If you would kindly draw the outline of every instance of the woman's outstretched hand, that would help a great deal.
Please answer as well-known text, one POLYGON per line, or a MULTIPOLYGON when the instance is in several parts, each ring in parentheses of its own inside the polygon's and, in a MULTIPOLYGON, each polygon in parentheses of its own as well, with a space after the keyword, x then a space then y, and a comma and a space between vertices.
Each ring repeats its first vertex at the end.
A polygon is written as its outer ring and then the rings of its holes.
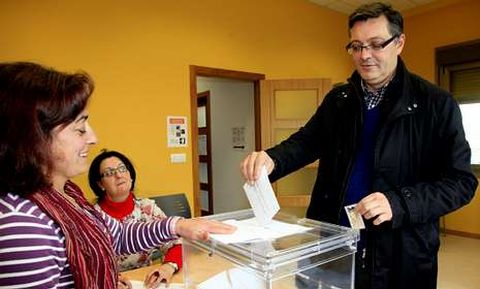
POLYGON ((220 234, 229 234, 233 233, 236 229, 236 227, 231 225, 225 224, 218 221, 199 218, 194 218, 192 219, 181 219, 177 221, 176 228, 176 232, 179 236, 190 239, 195 240, 202 240, 206 241, 209 237, 209 233, 220 234))

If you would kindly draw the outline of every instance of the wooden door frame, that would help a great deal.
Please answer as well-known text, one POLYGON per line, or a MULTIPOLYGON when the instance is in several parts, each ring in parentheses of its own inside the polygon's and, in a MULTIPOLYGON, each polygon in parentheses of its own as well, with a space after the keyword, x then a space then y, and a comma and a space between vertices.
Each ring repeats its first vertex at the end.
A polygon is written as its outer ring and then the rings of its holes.
MULTIPOLYGON (((205 119, 206 127, 203 129, 205 133, 206 139, 206 155, 199 155, 199 163, 205 162, 207 165, 207 182, 206 184, 199 181, 200 190, 206 190, 208 194, 208 209, 207 211, 200 209, 201 215, 205 214, 208 215, 213 214, 213 188, 212 179, 211 144, 211 128, 210 105, 210 90, 197 93, 197 109, 199 107, 198 103, 201 98, 205 98, 205 119)), ((202 128, 196 128, 197 138, 201 134, 202 128)))
POLYGON ((254 85, 254 107, 255 129, 255 150, 260 150, 261 146, 260 95, 260 80, 265 80, 265 75, 261 74, 246 72, 222 69, 206 67, 194 65, 190 65, 190 103, 191 111, 190 115, 191 123, 192 172, 194 193, 194 201, 193 206, 194 216, 200 216, 201 211, 200 206, 200 201, 199 168, 198 161, 199 157, 198 152, 198 145, 197 141, 198 135, 197 129, 198 125, 197 120, 197 76, 224 78, 228 79, 252 81, 254 85))

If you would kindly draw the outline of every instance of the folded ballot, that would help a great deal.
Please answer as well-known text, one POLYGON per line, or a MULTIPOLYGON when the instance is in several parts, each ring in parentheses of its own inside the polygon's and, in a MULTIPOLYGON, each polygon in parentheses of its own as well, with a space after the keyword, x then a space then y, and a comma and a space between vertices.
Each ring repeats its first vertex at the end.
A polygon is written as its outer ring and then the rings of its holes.
POLYGON ((245 183, 243 187, 254 213, 255 217, 260 225, 265 226, 270 223, 277 212, 279 211, 280 207, 272 187, 268 178, 267 171, 265 165, 261 169, 261 174, 258 180, 254 182, 254 184, 245 183))

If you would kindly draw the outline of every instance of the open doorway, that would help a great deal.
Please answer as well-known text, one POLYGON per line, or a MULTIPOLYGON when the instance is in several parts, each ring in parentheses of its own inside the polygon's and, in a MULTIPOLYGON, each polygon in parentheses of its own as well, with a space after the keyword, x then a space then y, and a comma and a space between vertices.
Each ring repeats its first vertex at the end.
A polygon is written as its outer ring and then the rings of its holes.
POLYGON ((240 174, 238 169, 239 161, 247 152, 261 149, 260 112, 260 81, 266 77, 262 74, 252 73, 196 66, 190 66, 191 121, 192 129, 192 163, 194 187, 194 215, 198 216, 213 213, 219 213, 249 207, 239 182, 240 174), (208 90, 209 96, 209 104, 205 105, 204 95, 208 90), (206 142, 207 138, 203 132, 209 132, 210 142, 206 142), (205 113, 208 106, 209 112, 205 113), (254 140, 250 137, 254 135, 254 140))

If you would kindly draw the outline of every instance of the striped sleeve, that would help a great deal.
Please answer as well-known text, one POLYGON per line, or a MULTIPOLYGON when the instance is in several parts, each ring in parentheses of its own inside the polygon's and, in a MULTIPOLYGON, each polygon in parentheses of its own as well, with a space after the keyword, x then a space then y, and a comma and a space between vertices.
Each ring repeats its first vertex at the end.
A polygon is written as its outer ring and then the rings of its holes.
POLYGON ((117 254, 130 254, 151 249, 159 246, 164 243, 178 238, 175 232, 175 226, 180 217, 170 217, 160 220, 156 220, 145 222, 132 221, 123 223, 116 220, 102 211, 101 213, 112 236, 115 250, 117 254))
POLYGON ((43 213, 40 217, 13 210, 7 213, 0 213, 0 288, 46 288, 69 287, 67 283, 62 284, 63 280, 68 283, 69 277, 65 281, 62 272, 65 267, 66 259, 63 238, 59 236, 59 228, 55 229, 46 219, 42 219, 43 213))

